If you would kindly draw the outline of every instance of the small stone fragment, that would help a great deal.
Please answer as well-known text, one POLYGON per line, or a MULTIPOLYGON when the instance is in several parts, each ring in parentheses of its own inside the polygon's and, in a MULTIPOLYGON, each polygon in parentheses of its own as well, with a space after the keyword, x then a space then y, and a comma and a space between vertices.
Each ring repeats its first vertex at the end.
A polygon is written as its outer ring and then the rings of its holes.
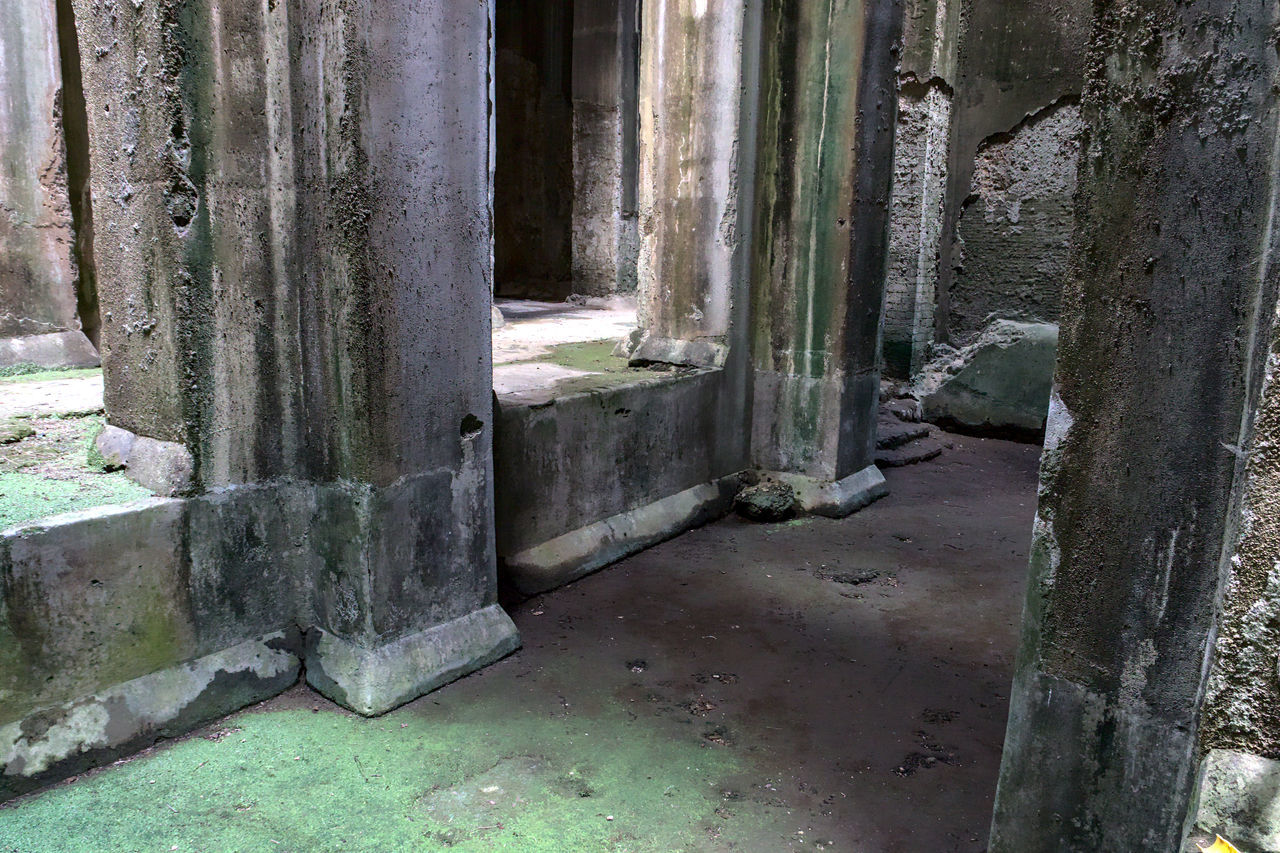
POLYGON ((767 480, 741 490, 735 498, 734 507, 738 514, 749 520, 761 522, 772 522, 783 521, 793 517, 796 511, 796 493, 791 486, 774 481, 767 480))
POLYGON ((35 431, 25 419, 17 418, 0 420, 0 444, 12 444, 34 435, 35 431))

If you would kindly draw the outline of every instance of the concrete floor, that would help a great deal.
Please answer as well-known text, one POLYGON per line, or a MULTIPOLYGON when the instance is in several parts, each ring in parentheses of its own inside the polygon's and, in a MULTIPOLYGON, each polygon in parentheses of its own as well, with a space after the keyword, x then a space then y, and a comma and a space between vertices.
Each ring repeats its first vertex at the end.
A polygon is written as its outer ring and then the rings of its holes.
MULTIPOLYGON (((634 299, 615 297, 607 299, 591 299, 583 303, 559 303, 528 300, 499 299, 495 302, 506 323, 493 330, 494 387, 499 396, 505 398, 525 392, 551 391, 562 382, 596 375, 602 372, 580 359, 557 357, 557 351, 571 345, 602 341, 612 342, 605 350, 612 351, 612 343, 625 337, 636 328, 636 305, 634 299)), ((617 358, 618 368, 625 368, 625 361, 617 358)))
POLYGON ((1038 447, 950 436, 954 446, 933 462, 887 472, 892 495, 847 520, 808 519, 779 525, 754 525, 732 518, 696 530, 563 589, 510 607, 526 643, 517 655, 379 719, 356 719, 302 688, 175 743, 0 809, 0 850, 28 853, 65 850, 312 851, 492 850, 529 851, 747 851, 820 850, 934 853, 984 851, 1002 738, 1035 496, 1038 447))

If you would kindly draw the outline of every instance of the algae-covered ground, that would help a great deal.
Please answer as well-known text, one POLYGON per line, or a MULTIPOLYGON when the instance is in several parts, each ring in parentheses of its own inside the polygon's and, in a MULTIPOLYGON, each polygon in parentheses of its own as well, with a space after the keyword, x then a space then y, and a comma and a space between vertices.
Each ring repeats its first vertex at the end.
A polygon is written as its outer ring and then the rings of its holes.
POLYGON ((985 849, 1004 727, 1035 500, 1037 447, 958 436, 938 461, 887 472, 891 495, 846 520, 813 519, 763 526, 730 517, 653 548, 560 590, 508 606, 526 644, 517 654, 378 719, 348 715, 303 687, 175 743, 0 807, 0 852, 19 853, 70 851, 289 851, 293 853, 435 851, 594 853, 845 851, 873 853, 979 853, 985 849))
POLYGON ((117 472, 105 472, 93 457, 92 440, 103 427, 100 392, 85 394, 84 382, 100 382, 101 370, 29 371, 0 377, 0 396, 9 415, 0 418, 0 529, 60 513, 125 502, 149 496, 150 492, 117 472), (58 388, 66 388, 65 405, 59 405, 58 388))

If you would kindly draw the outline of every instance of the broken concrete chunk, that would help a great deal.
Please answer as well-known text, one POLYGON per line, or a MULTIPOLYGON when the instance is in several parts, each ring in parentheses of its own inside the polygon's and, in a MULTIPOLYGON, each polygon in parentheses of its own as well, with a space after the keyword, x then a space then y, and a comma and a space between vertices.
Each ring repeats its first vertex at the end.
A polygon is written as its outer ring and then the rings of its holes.
POLYGON ((917 378, 911 393, 921 402, 924 418, 929 421, 970 431, 1024 434, 1042 434, 1045 427, 1057 348, 1058 327, 1053 324, 995 320, 987 326, 974 343, 959 350, 951 350, 928 364, 917 378))
POLYGON ((796 511, 796 492, 791 486, 774 481, 767 480, 743 489, 735 498, 734 507, 738 514, 752 521, 767 522, 783 521, 792 517, 796 511))

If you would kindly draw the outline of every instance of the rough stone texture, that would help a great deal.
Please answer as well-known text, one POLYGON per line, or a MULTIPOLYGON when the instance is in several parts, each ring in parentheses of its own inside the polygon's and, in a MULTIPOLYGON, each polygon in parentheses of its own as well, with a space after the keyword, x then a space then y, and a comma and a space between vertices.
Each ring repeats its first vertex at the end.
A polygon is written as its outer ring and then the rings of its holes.
POLYGON ((1182 849, 1183 853, 1199 853, 1220 834, 1243 852, 1280 850, 1280 762, 1243 752, 1214 749, 1203 760, 1188 815, 1189 833, 1182 849))
POLYGON ((743 489, 734 497, 734 509, 740 515, 752 521, 767 522, 783 521, 795 515, 797 503, 795 490, 790 486, 776 481, 766 480, 743 489))
POLYGON ((922 366, 934 337, 934 314, 944 207, 944 193, 951 114, 951 94, 939 80, 923 84, 910 80, 900 85, 895 136, 894 175, 885 293, 883 350, 886 374, 905 379, 922 366))
POLYGON ((519 592, 526 595, 542 593, 575 580, 618 560, 714 520, 727 512, 740 479, 735 475, 714 482, 701 484, 642 506, 584 526, 504 558, 502 575, 519 592))
MULTIPOLYGON (((956 34, 954 74, 945 73, 950 63, 941 59, 938 74, 952 86, 954 97, 945 191, 946 196, 938 273, 935 340, 960 345, 967 343, 964 334, 976 334, 987 322, 986 314, 956 328, 961 337, 953 339, 951 318, 953 298, 959 277, 976 256, 1022 260, 1024 266, 1034 269, 1045 242, 1028 226, 1020 234, 1003 232, 1006 242, 988 252, 983 240, 966 244, 964 262, 955 254, 960 247, 956 237, 966 205, 976 188, 974 181, 981 159, 980 150, 1017 132, 1031 116, 1078 96, 1084 76, 1091 11, 1090 0, 1006 0, 1002 2, 971 2, 960 3, 958 25, 944 32, 956 34)), ((1069 206, 1052 225, 1057 232, 1070 228, 1069 206)), ((1057 163, 1062 157, 1046 151, 1048 163, 1057 163)), ((923 54, 923 45, 908 52, 908 56, 923 54)), ((992 306, 997 316, 1020 317, 1000 313, 999 306, 992 306)), ((1058 248, 1053 254, 1060 259, 1066 255, 1058 248)), ((1035 317, 1056 322, 1056 317, 1035 317)), ((923 58, 909 60, 919 66, 923 58)))
POLYGON ((1280 760, 1280 543, 1280 413, 1280 341, 1273 337, 1251 451, 1248 456, 1244 502, 1240 525, 1240 540, 1232 556, 1200 730, 1201 750, 1237 750, 1280 760))
POLYGON ((126 473, 129 478, 160 496, 171 497, 185 494, 191 491, 193 484, 194 466, 191 454, 183 445, 172 442, 165 442, 143 436, 136 437, 131 446, 126 464, 126 473))
POLYGON ((575 114, 572 52, 575 4, 557 0, 497 0, 495 23, 495 109, 497 154, 494 190, 495 276, 498 295, 563 299, 576 290, 573 278, 573 228, 575 197, 575 114))
POLYGON ((36 365, 46 368, 78 368, 97 367, 100 363, 99 354, 85 334, 79 331, 66 331, 7 338, 0 338, 0 368, 21 365, 36 365))
POLYGON ((838 481, 871 464, 879 389, 880 324, 887 248, 896 96, 894 45, 902 27, 902 5, 896 0, 862 4, 838 0, 815 4, 784 0, 769 0, 764 10, 759 165, 753 275, 755 394, 752 434, 755 463, 763 469, 838 481))
POLYGON ((498 605, 495 604, 424 631, 372 649, 354 644, 319 629, 310 632, 307 638, 307 680, 313 687, 347 707, 367 716, 380 714, 510 654, 519 647, 518 634, 509 617, 498 605))
POLYGON ((793 488, 800 508, 807 512, 832 518, 842 518, 888 494, 887 484, 881 472, 873 464, 839 480, 833 481, 785 472, 778 472, 770 475, 793 488))
POLYGON ((65 146, 62 131, 63 93, 54 2, 14 1, 0 9, 0 163, 5 168, 0 169, 0 338, 78 331, 75 266, 72 252, 74 236, 68 185, 65 146))
POLYGON ((1082 111, 1086 123, 1072 266, 1063 300, 1062 337, 1048 422, 1026 612, 990 846, 993 853, 1018 850, 1174 850, 1180 847, 1198 746, 1196 728, 1225 568, 1235 542, 1254 412, 1259 399, 1276 303, 1274 219, 1279 168, 1273 3, 1230 0, 1098 2, 1082 111))
MULTIPOLYGON (((1027 118, 1011 131, 986 140, 978 149, 969 193, 960 215, 952 257, 954 275, 951 285, 948 325, 951 344, 962 347, 981 335, 992 318, 1056 323, 1069 256, 1081 125, 1079 107, 1072 101, 1057 103, 1027 118)), ((1051 374, 1045 374, 1040 380, 1047 385, 1051 374)))
POLYGON ((960 350, 945 348, 938 358, 924 367, 912 387, 912 394, 921 401, 924 419, 966 431, 1018 433, 1036 435, 1043 433, 1048 410, 1059 331, 1057 325, 995 320, 971 344, 960 350))

